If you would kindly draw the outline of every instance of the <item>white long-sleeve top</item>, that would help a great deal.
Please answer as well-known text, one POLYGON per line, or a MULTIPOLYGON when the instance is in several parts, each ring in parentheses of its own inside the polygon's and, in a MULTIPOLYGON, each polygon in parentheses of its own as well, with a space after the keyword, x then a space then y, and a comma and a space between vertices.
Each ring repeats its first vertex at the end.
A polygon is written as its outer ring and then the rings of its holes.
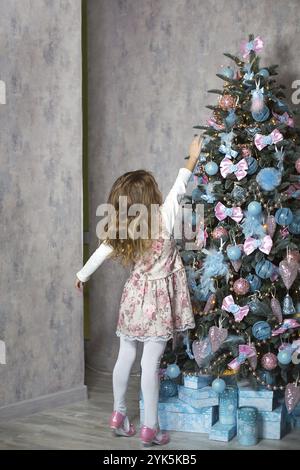
MULTIPOLYGON (((178 199, 185 194, 187 185, 191 175, 191 171, 185 168, 181 168, 176 179, 161 208, 162 217, 166 228, 170 234, 172 233, 179 208, 179 203, 178 199)), ((95 251, 83 267, 77 274, 77 278, 82 282, 88 281, 90 277, 96 270, 113 252, 113 248, 104 241, 95 251)))

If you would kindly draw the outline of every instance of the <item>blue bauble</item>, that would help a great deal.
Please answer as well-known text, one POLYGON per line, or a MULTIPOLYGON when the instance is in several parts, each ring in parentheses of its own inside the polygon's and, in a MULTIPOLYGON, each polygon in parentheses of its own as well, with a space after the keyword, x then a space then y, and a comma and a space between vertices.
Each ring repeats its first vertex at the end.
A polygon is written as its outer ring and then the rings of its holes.
POLYGON ((166 370, 166 374, 170 379, 174 379, 178 377, 179 376, 181 372, 180 369, 177 364, 169 364, 166 370))
POLYGON ((290 352, 286 350, 283 350, 279 352, 277 356, 278 362, 281 364, 286 365, 290 363, 292 359, 291 353, 290 352))
POLYGON ((254 157, 250 156, 245 158, 248 166, 248 170, 247 171, 248 175, 252 175, 257 171, 258 165, 257 161, 254 157))
POLYGON ((253 201, 249 203, 247 208, 248 210, 249 215, 254 216, 256 216, 255 217, 260 215, 262 211, 262 207, 261 203, 260 203, 256 201, 253 201))
POLYGON ((197 187, 192 191, 192 200, 195 202, 199 202, 201 201, 201 197, 203 193, 200 189, 201 188, 197 187))
POLYGON ((274 168, 268 168, 268 167, 260 170, 256 177, 256 180, 262 190, 267 191, 272 191, 277 187, 278 187, 281 181, 281 176, 282 178, 281 172, 274 168))
POLYGON ((220 394, 225 390, 226 386, 225 380, 218 378, 212 382, 212 388, 216 393, 220 394))
POLYGON ((227 67, 222 67, 220 71, 220 74, 230 79, 233 79, 235 74, 233 69, 229 66, 225 66, 227 67))
POLYGON ((225 122, 227 126, 227 127, 231 128, 234 125, 237 120, 237 115, 236 115, 234 110, 232 109, 230 109, 228 113, 226 119, 225 117, 225 122))
POLYGON ((269 108, 265 105, 264 105, 261 111, 255 111, 251 112, 253 119, 258 122, 262 122, 266 121, 269 117, 270 116, 270 112, 269 108))
POLYGON ((240 259, 242 255, 241 249, 238 246, 234 245, 236 246, 231 246, 227 248, 227 252, 228 258, 232 261, 236 261, 240 259))
POLYGON ((260 322, 256 322, 252 327, 252 333, 255 338, 261 341, 261 340, 265 340, 271 337, 271 326, 265 321, 258 321, 260 322))
POLYGON ((210 176, 212 176, 218 173, 218 166, 215 162, 211 161, 207 163, 204 168, 205 168, 205 172, 210 176))
POLYGON ((267 79, 269 76, 270 75, 268 70, 264 68, 263 68, 259 70, 258 75, 262 76, 263 78, 267 79))
POLYGON ((247 275, 246 279, 248 282, 250 286, 250 291, 252 292, 259 291, 262 283, 260 278, 256 275, 252 274, 248 274, 250 275, 247 275))
POLYGON ((276 211, 275 216, 276 223, 279 225, 286 226, 291 224, 293 220, 293 215, 292 211, 288 208, 281 208, 276 211))
POLYGON ((167 380, 169 379, 165 380, 162 380, 160 384, 160 389, 159 391, 160 399, 166 399, 172 397, 177 396, 178 390, 177 385, 171 380, 167 380))
POLYGON ((288 228, 289 232, 295 235, 299 235, 300 233, 300 215, 296 214, 298 215, 294 215, 293 218, 292 222, 289 224, 288 228))
POLYGON ((272 263, 268 260, 264 259, 257 263, 255 267, 255 271, 257 275, 258 276, 263 279, 267 279, 271 277, 273 273, 274 268, 272 263))

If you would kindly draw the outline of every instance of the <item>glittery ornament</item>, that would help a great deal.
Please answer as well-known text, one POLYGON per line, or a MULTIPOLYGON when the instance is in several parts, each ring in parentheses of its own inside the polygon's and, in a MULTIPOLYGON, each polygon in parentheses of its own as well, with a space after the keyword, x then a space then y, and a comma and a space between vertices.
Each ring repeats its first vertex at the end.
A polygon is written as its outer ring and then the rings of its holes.
POLYGON ((232 96, 228 94, 224 94, 224 95, 220 97, 219 101, 219 105, 223 110, 227 110, 231 108, 234 108, 235 104, 235 97, 232 96))
POLYGON ((242 260, 237 260, 235 261, 231 261, 231 263, 235 271, 235 272, 239 272, 240 269, 242 265, 242 260))
POLYGON ((272 370, 276 368, 278 363, 276 355, 270 352, 265 354, 264 354, 261 360, 261 364, 264 369, 268 370, 272 370))
POLYGON ((272 215, 268 215, 267 218, 266 223, 268 236, 269 234, 271 237, 271 238, 273 237, 276 230, 276 221, 274 216, 272 215))
POLYGON ((203 366, 208 359, 212 352, 211 348, 211 344, 209 338, 205 338, 205 339, 197 341, 194 341, 192 345, 192 349, 194 357, 199 368, 203 367, 203 366))
POLYGON ((286 316, 294 315, 296 312, 291 296, 288 294, 286 294, 283 301, 283 306, 282 311, 283 309, 283 315, 286 316))
POLYGON ((287 259, 282 261, 279 264, 279 273, 287 290, 291 289, 290 288, 293 284, 297 276, 298 267, 298 263, 294 261, 288 261, 287 259))
POLYGON ((298 385, 294 383, 290 383, 286 386, 285 393, 285 402, 287 409, 288 413, 291 413, 300 401, 300 387, 296 386, 298 385))
POLYGON ((215 240, 227 240, 228 238, 228 232, 226 228, 219 226, 214 229, 212 233, 212 238, 215 240))
POLYGON ((272 311, 274 315, 278 320, 281 324, 283 318, 282 313, 282 311, 280 303, 275 297, 272 297, 271 302, 270 301, 272 311))
POLYGON ((300 159, 299 157, 296 161, 295 166, 297 172, 300 173, 300 159))
POLYGON ((216 326, 212 326, 209 331, 209 337, 211 345, 212 352, 215 353, 226 339, 228 335, 228 330, 224 328, 220 328, 216 326))
POLYGON ((236 202, 240 202, 245 198, 246 194, 246 189, 238 185, 234 185, 234 187, 232 191, 231 190, 231 195, 234 199, 236 202))
POLYGON ((249 283, 246 279, 242 278, 240 278, 234 282, 233 287, 234 292, 239 295, 244 295, 248 292, 249 292, 250 287, 249 283))
POLYGON ((216 296, 215 294, 211 294, 208 299, 204 308, 203 313, 206 314, 211 310, 214 308, 216 300, 216 296))

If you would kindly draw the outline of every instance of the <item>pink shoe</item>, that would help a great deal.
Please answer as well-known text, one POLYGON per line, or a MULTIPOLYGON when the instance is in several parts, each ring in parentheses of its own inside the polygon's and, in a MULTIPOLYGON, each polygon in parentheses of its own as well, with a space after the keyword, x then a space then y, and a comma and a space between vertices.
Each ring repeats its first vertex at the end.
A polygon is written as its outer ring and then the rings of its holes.
POLYGON ((150 446, 154 444, 157 445, 165 445, 169 443, 170 439, 169 434, 165 432, 162 432, 158 429, 152 429, 145 426, 142 426, 141 430, 140 431, 140 438, 144 446, 150 446))
POLYGON ((111 416, 110 421, 110 428, 115 432, 113 433, 117 436, 132 437, 136 432, 134 425, 130 423, 128 417, 117 411, 114 411, 111 416))

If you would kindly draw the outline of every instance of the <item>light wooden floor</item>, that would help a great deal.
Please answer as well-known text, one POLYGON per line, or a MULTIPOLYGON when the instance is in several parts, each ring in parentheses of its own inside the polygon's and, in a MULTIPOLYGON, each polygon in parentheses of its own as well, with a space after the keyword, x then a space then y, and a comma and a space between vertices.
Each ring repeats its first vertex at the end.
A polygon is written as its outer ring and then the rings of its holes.
MULTIPOLYGON (((28 449, 32 450, 43 449, 78 449, 93 450, 101 449, 112 450, 139 449, 143 448, 137 438, 113 438, 107 425, 112 406, 111 377, 107 375, 88 372, 87 377, 87 382, 89 390, 89 400, 75 404, 54 409, 36 414, 29 417, 0 424, 0 449, 28 449)), ((221 443, 208 440, 207 435, 202 434, 171 432, 171 443, 163 448, 165 449, 192 450, 199 449, 203 450, 224 449, 240 449, 236 438, 229 443, 221 443)), ((285 436, 281 441, 271 440, 263 440, 256 446, 250 449, 285 450, 300 449, 300 429, 285 436)), ((129 392, 129 411, 135 423, 138 424, 138 398, 139 380, 136 376, 131 381, 129 392)))

